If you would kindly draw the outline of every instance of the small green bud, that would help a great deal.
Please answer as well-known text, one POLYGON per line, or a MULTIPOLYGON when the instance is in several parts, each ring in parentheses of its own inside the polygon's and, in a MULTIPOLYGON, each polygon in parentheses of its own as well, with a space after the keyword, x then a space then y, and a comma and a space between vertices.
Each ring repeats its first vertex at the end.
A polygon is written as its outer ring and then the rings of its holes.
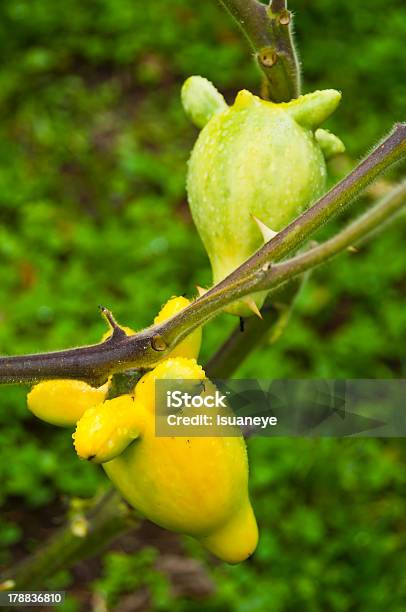
POLYGON ((341 99, 341 93, 332 89, 326 90, 319 90, 299 97, 287 103, 278 104, 279 108, 284 108, 295 120, 299 124, 303 127, 314 130, 328 118, 336 109, 341 99))
POLYGON ((323 129, 316 129, 315 136, 321 149, 322 149, 325 159, 327 160, 336 155, 345 152, 345 146, 343 142, 336 136, 327 130, 323 129))

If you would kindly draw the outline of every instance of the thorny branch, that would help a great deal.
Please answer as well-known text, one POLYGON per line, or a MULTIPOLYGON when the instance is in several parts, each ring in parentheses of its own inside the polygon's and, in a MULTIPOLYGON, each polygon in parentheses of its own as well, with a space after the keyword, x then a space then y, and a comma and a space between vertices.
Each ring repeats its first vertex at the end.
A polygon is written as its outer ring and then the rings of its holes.
POLYGON ((264 74, 266 82, 266 95, 275 102, 286 102, 300 95, 300 70, 298 58, 292 35, 292 14, 287 8, 287 0, 273 0, 268 7, 256 0, 220 0, 221 4, 230 12, 244 33, 254 51, 257 62, 264 74))
MULTIPOLYGON (((379 227, 383 220, 394 212, 387 198, 364 216, 328 242, 292 259, 275 264, 310 238, 313 233, 342 210, 377 176, 405 156, 406 148, 406 124, 397 124, 388 136, 346 177, 226 278, 171 319, 150 327, 132 336, 126 336, 117 330, 109 339, 100 344, 41 354, 0 358, 0 383, 27 382, 56 378, 73 378, 85 380, 96 385, 105 381, 110 374, 134 368, 150 367, 163 357, 196 328, 206 323, 230 303, 255 291, 274 288, 303 272, 325 261, 345 248, 350 235, 351 240, 359 239, 379 227)), ((404 196, 399 195, 404 188, 400 187, 395 193, 396 209, 404 205, 404 196)))

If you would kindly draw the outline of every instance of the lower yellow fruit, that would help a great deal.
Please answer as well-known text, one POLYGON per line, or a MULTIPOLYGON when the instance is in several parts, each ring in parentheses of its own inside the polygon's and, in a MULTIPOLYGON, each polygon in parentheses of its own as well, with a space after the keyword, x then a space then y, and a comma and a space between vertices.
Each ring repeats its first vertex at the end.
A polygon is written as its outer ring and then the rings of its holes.
POLYGON ((105 471, 127 501, 150 520, 167 529, 193 536, 218 557, 228 563, 238 563, 248 558, 255 550, 258 538, 257 525, 248 495, 248 464, 245 443, 242 436, 230 437, 156 437, 155 430, 154 380, 159 378, 176 379, 203 379, 205 374, 193 359, 172 358, 158 365, 155 369, 140 380, 135 389, 135 396, 139 412, 139 420, 142 425, 139 437, 123 453, 113 460, 103 464, 105 471))

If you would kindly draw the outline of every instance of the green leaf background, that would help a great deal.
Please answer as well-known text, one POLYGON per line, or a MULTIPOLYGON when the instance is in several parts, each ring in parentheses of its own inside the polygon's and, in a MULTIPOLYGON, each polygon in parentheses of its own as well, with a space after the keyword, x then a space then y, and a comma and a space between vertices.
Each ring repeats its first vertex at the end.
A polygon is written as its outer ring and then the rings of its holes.
MULTIPOLYGON (((44 351, 98 341, 104 327, 96 309, 99 302, 111 308, 120 322, 139 329, 150 323, 163 302, 173 294, 195 295, 194 286, 210 284, 209 264, 188 213, 184 186, 187 158, 197 133, 184 116, 178 97, 182 81, 192 73, 209 77, 231 102, 239 88, 259 89, 259 75, 243 37, 217 2, 105 0, 55 2, 51 0, 6 0, 0 4, 0 52, 3 63, 0 81, 0 352, 6 354, 44 351)), ((122 542, 82 570, 57 574, 51 585, 69 590, 65 610, 83 610, 101 599, 112 609, 279 611, 404 610, 402 535, 404 531, 404 443, 400 440, 326 440, 253 439, 249 441, 252 498, 261 528, 261 541, 254 559, 235 568, 217 563, 185 537, 175 555, 147 537, 127 546, 122 542), (164 571, 160 558, 172 567, 186 558, 206 585, 200 594, 185 587, 185 573, 164 571)), ((237 373, 240 377, 308 377, 387 378, 404 376, 406 330, 404 225, 396 223, 357 254, 347 254, 314 274, 302 293, 287 333, 274 347, 265 346, 250 357, 237 373)), ((305 75, 305 91, 331 86, 343 91, 343 104, 328 124, 347 144, 347 157, 332 166, 331 181, 336 180, 401 117, 405 101, 401 59, 406 30, 401 1, 340 2, 299 0, 289 3, 296 15, 296 34, 305 75)), ((106 484, 98 467, 79 462, 72 449, 70 434, 34 420, 25 407, 26 387, 0 388, 0 505, 0 562, 6 566, 33 550, 62 521, 70 497, 89 497, 106 484)), ((205 329, 202 361, 206 360, 236 322, 224 314, 205 329)), ((396 181, 397 169, 385 181, 396 181)))

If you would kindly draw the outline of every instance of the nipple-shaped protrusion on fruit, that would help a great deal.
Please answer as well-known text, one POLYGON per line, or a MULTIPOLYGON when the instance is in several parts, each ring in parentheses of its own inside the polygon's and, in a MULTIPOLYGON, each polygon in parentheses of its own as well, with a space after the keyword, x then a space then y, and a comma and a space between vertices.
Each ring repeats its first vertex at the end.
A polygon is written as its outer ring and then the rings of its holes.
POLYGON ((99 463, 109 461, 121 454, 128 445, 139 436, 142 426, 142 411, 137 409, 137 403, 132 395, 123 395, 99 404, 87 410, 77 424, 76 430, 73 436, 75 450, 80 458, 99 463))
POLYGON ((264 223, 254 215, 252 214, 251 216, 257 225, 263 237, 264 241, 264 243, 266 243, 276 236, 278 232, 276 232, 270 228, 264 223))
POLYGON ((247 497, 240 508, 222 525, 208 535, 203 537, 199 538, 200 543, 216 556, 226 562, 234 564, 244 561, 254 553, 258 542, 258 529, 254 513, 247 497))
POLYGON ((214 115, 227 109, 228 107, 222 95, 209 80, 200 76, 191 76, 185 82, 182 87, 181 94, 182 104, 187 115, 198 128, 203 128, 206 124, 214 115))
POLYGON ((316 130, 315 135, 317 141, 321 149, 326 160, 330 159, 332 157, 345 151, 345 146, 343 142, 335 135, 329 131, 321 128, 316 130))
POLYGON ((82 416, 86 410, 98 404, 104 400, 107 394, 108 388, 108 383, 98 388, 93 387, 83 381, 67 379, 58 379, 39 383, 32 388, 27 397, 27 404, 30 411, 36 416, 42 420, 51 424, 64 427, 73 426, 82 416))
POLYGON ((234 110, 242 110, 247 108, 251 105, 260 100, 260 99, 249 91, 244 89, 239 91, 236 96, 233 107, 234 110))
POLYGON ((320 126, 336 109, 341 99, 341 93, 333 89, 328 89, 324 90, 320 90, 307 94, 301 96, 287 103, 280 104, 279 106, 284 108, 295 120, 299 125, 313 130, 320 126))
MULTIPOLYGON (((201 327, 199 327, 190 334, 173 349, 165 358, 174 357, 182 357, 196 359, 199 353, 201 344, 202 332, 201 327)), ((158 324, 172 317, 187 307, 191 303, 188 299, 182 296, 177 297, 173 297, 167 301, 155 318, 153 323, 158 324)))
MULTIPOLYGON (((86 410, 103 402, 108 394, 109 381, 97 388, 91 386, 83 381, 71 379, 57 379, 39 383, 33 387, 27 397, 28 408, 40 419, 54 425, 66 427, 75 425, 82 416, 86 410)), ((104 309, 102 313, 109 325, 109 329, 102 335, 101 342, 105 341, 112 336, 114 329, 113 321, 117 325, 114 319, 110 319, 108 310, 104 309)), ((118 326, 127 336, 135 333, 131 328, 124 326, 118 326)))
POLYGON ((175 357, 166 359, 160 363, 152 370, 143 376, 138 382, 134 391, 136 399, 144 405, 147 409, 152 410, 155 405, 155 384, 156 380, 203 380, 205 377, 205 373, 202 367, 198 365, 195 359, 179 357, 175 357))

